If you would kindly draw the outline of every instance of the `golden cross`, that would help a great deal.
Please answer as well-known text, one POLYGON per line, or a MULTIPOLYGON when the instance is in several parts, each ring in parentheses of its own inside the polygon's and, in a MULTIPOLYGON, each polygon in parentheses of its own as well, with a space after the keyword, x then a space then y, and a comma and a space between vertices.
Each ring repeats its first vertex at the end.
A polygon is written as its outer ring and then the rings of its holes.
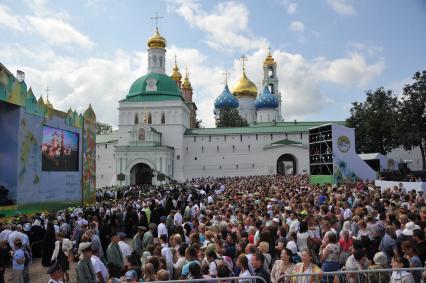
POLYGON ((227 80, 229 75, 229 71, 228 73, 226 69, 224 73, 223 73, 225 80, 225 85, 227 85, 227 80))
POLYGON ((47 99, 49 98, 49 94, 50 88, 47 86, 45 90, 46 91, 47 99))
POLYGON ((245 62, 249 60, 247 58, 244 54, 243 56, 241 56, 239 60, 242 62, 243 71, 245 71, 245 62))
POLYGON ((158 16, 158 12, 156 10, 155 15, 155 16, 150 18, 150 19, 155 21, 156 29, 158 29, 158 23, 160 19, 164 19, 162 18, 164 17, 158 16))

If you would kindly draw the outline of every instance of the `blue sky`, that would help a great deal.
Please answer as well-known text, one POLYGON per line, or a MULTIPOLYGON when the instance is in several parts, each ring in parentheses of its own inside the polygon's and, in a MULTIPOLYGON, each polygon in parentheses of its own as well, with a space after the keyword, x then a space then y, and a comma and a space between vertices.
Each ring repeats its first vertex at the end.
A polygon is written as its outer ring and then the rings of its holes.
POLYGON ((283 99, 283 111, 285 120, 335 120, 348 118, 351 102, 364 100, 364 91, 382 86, 393 89, 398 93, 416 71, 426 69, 425 42, 426 2, 421 0, 400 1, 392 0, 361 1, 339 0, 298 1, 294 0, 246 1, 140 1, 112 1, 90 0, 60 1, 34 0, 19 1, 0 0, 0 61, 13 72, 20 69, 26 72, 26 80, 37 96, 45 94, 46 85, 51 89, 49 98, 57 108, 65 110, 71 107, 81 112, 91 102, 99 120, 116 125, 118 120, 117 101, 124 98, 133 80, 146 73, 146 40, 152 33, 155 26, 151 18, 157 10, 163 18, 159 23, 160 32, 167 40, 168 72, 170 73, 175 53, 182 73, 188 68, 199 115, 205 126, 213 126, 213 101, 223 88, 223 71, 230 72, 229 84, 231 89, 241 74, 241 65, 237 58, 244 54, 248 57, 247 68, 249 78, 258 85, 260 79, 262 62, 270 46, 278 65, 279 86, 283 99))

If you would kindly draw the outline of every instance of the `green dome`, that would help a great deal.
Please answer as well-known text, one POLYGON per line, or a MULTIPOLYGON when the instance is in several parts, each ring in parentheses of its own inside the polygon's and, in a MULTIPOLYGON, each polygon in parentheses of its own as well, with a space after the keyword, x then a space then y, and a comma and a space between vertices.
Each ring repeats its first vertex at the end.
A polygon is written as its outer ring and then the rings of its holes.
POLYGON ((168 76, 163 74, 154 73, 150 73, 139 78, 134 82, 130 88, 127 98, 138 96, 147 96, 164 95, 181 97, 181 94, 175 81, 168 76))

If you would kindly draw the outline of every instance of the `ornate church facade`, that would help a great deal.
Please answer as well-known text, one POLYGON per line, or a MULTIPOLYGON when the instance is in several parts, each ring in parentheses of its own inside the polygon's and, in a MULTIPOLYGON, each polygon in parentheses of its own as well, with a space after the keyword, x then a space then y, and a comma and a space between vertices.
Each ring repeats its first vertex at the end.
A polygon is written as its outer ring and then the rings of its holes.
POLYGON ((226 83, 223 92, 215 99, 214 110, 216 114, 224 107, 237 108, 241 116, 247 120, 250 126, 234 128, 195 128, 197 107, 193 101, 193 90, 187 73, 183 79, 176 63, 170 75, 166 75, 166 41, 157 29, 148 41, 148 73, 139 78, 132 84, 126 97, 119 101, 119 121, 118 130, 109 135, 97 135, 97 187, 119 184, 124 185, 152 183, 156 184, 167 182, 173 179, 181 181, 193 178, 213 176, 237 176, 281 173, 281 174, 309 173, 308 150, 308 129, 327 122, 283 122, 281 114, 282 99, 278 89, 277 64, 269 51, 263 63, 263 87, 259 94, 255 84, 248 79, 243 63, 242 77, 231 91, 226 83))
POLYGON ((113 185, 154 184, 166 183, 172 180, 182 181, 202 177, 239 176, 273 174, 294 174, 309 173, 309 141, 308 132, 310 128, 329 123, 344 124, 340 121, 286 122, 282 119, 282 98, 278 88, 277 63, 269 52, 263 62, 263 72, 262 87, 259 91, 255 85, 246 75, 244 63, 241 78, 231 90, 226 82, 223 90, 215 100, 213 112, 217 114, 225 107, 236 108, 240 114, 250 125, 246 127, 222 128, 196 128, 196 114, 197 108, 193 100, 193 90, 187 72, 183 79, 176 62, 170 75, 166 75, 166 39, 161 36, 157 28, 148 41, 148 69, 146 74, 139 78, 132 84, 126 97, 119 101, 119 119, 118 130, 110 134, 97 136, 97 187, 113 185))

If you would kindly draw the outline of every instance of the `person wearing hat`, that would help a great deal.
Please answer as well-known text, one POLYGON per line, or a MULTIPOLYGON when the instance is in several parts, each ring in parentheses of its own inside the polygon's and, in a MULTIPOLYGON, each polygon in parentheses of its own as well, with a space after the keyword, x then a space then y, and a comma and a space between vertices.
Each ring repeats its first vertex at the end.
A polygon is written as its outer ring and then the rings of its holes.
POLYGON ((56 262, 50 266, 47 271, 47 274, 51 275, 50 276, 50 281, 49 279, 48 283, 63 283, 62 278, 63 280, 64 273, 63 275, 62 269, 59 263, 57 262, 56 262))
POLYGON ((138 257, 141 257, 143 252, 143 244, 142 242, 143 236, 147 229, 145 226, 137 226, 137 232, 133 239, 131 243, 133 251, 138 257))
POLYGON ((92 254, 92 250, 91 243, 89 242, 84 242, 80 244, 80 249, 82 252, 82 257, 78 263, 77 268, 77 282, 80 283, 96 283, 96 274, 95 274, 91 260, 92 254))
POLYGON ((150 223, 148 226, 149 230, 144 233, 142 240, 142 247, 144 251, 146 250, 148 246, 153 244, 154 242, 153 232, 154 232, 157 227, 155 223, 150 223))
MULTIPOLYGON (((387 265, 388 260, 386 254, 383 252, 378 252, 374 254, 373 260, 374 264, 370 265, 369 268, 370 270, 379 269, 384 269, 388 268, 387 265)), ((370 273, 371 278, 371 282, 389 282, 390 280, 390 276, 388 272, 373 272, 375 273, 370 273)))
POLYGON ((137 283, 137 275, 136 271, 132 270, 130 270, 125 273, 125 282, 136 283, 137 283))
POLYGON ((111 242, 108 247, 106 252, 108 263, 109 273, 111 277, 115 277, 117 278, 121 277, 123 268, 124 266, 124 258, 119 246, 118 243, 120 240, 118 233, 114 233, 111 237, 111 242))

